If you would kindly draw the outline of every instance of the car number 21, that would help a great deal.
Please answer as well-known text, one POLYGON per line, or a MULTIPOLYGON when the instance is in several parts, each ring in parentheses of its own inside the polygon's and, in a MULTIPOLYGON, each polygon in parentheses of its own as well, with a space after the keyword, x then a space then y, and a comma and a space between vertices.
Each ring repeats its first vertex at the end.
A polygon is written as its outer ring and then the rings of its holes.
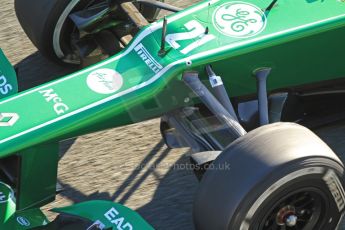
POLYGON ((166 42, 173 48, 180 51, 183 54, 187 54, 189 53, 198 47, 199 47, 215 39, 215 36, 211 34, 207 34, 206 31, 207 30, 205 27, 195 20, 193 20, 188 22, 184 25, 188 30, 189 32, 176 33, 172 34, 168 34, 166 37, 166 42), (192 43, 185 47, 181 47, 181 45, 177 42, 179 41, 186 40, 190 40, 192 39, 197 39, 192 43))

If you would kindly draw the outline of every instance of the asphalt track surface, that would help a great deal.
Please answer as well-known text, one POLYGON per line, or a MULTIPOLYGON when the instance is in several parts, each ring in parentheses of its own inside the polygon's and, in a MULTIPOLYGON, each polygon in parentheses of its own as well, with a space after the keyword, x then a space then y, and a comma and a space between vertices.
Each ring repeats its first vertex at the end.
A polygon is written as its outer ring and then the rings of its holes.
MULTIPOLYGON (((157 229, 193 229, 192 212, 193 197, 198 188, 198 183, 191 170, 185 168, 189 161, 188 154, 188 149, 172 150, 167 149, 163 142, 159 133, 159 120, 155 119, 141 123, 95 133, 68 140, 61 143, 61 153, 63 157, 59 164, 59 174, 58 179, 65 189, 62 193, 58 195, 55 202, 44 207, 50 218, 54 217, 48 210, 53 207, 59 207, 78 202, 95 199, 106 199, 121 203, 137 211, 150 223, 157 229)), ((46 60, 40 55, 21 29, 14 13, 13 0, 0 0, 0 46, 10 60, 12 64, 19 68, 19 77, 20 91, 59 77, 70 71, 46 60)), ((340 122, 314 131, 327 142, 336 153, 341 156, 345 153, 345 122, 340 122)), ((193 2, 191 1, 173 1, 174 4, 183 7, 193 2)))

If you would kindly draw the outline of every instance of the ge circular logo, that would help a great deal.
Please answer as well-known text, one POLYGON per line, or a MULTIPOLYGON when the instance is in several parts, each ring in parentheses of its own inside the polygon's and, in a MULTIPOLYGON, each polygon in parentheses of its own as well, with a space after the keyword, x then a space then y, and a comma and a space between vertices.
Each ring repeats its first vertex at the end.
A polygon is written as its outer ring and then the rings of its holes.
POLYGON ((226 3, 218 7, 213 14, 213 23, 216 29, 221 33, 227 36, 239 38, 243 38, 250 37, 256 35, 260 33, 265 29, 266 25, 266 16, 262 10, 258 7, 254 5, 248 3, 235 1, 226 3))
POLYGON ((19 215, 16 219, 18 223, 22 226, 27 226, 25 227, 30 226, 30 224, 29 220, 28 220, 24 217, 20 216, 19 215))
POLYGON ((110 94, 114 93, 120 89, 122 87, 123 83, 123 79, 121 75, 119 73, 112 69, 108 69, 104 68, 105 69, 99 69, 94 71, 88 75, 87 80, 87 84, 90 89, 97 93, 102 94, 110 94))

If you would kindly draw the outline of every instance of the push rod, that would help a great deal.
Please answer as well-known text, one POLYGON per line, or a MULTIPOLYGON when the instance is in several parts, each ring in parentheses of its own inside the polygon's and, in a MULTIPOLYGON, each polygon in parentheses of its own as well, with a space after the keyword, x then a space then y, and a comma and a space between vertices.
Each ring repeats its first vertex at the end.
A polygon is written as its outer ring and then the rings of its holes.
POLYGON ((233 106, 231 102, 227 92, 225 88, 221 77, 216 75, 211 66, 209 65, 206 66, 206 71, 209 77, 209 80, 214 92, 215 96, 219 101, 225 108, 233 117, 237 122, 238 120, 238 119, 233 106))
POLYGON ((267 89, 267 78, 271 71, 271 68, 260 68, 254 72, 257 82, 258 105, 259 111, 259 116, 260 124, 261 126, 265 125, 269 123, 268 108, 267 89))
POLYGON ((214 96, 200 80, 199 77, 198 72, 185 72, 183 75, 183 79, 185 83, 200 99, 214 115, 221 119, 227 126, 234 139, 236 139, 246 134, 246 132, 242 126, 239 123, 223 106, 214 96))

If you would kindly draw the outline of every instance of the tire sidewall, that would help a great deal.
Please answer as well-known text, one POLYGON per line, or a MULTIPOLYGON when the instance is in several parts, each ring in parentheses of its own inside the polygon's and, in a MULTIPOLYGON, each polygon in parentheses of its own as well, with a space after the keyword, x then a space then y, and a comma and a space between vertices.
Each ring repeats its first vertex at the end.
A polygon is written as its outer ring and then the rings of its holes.
MULTIPOLYGON (((276 202, 283 196, 301 189, 313 187, 323 192, 329 212, 324 214, 324 219, 328 220, 332 217, 332 221, 330 224, 323 221, 324 226, 318 225, 318 229, 335 229, 341 217, 343 209, 339 210, 336 202, 333 196, 329 186, 324 178, 330 171, 335 173, 339 181, 342 181, 341 175, 343 175, 342 167, 335 162, 329 159, 315 158, 317 159, 308 159, 297 162, 291 162, 283 169, 274 173, 257 184, 247 195, 239 205, 229 225, 228 229, 252 230, 257 229, 260 219, 266 211, 270 209, 271 204, 276 202), (311 180, 315 184, 309 184, 311 180)), ((344 196, 343 186, 341 192, 344 196)))
MULTIPOLYGON (((336 155, 322 140, 309 130, 299 125, 291 123, 277 123, 265 126, 254 130, 230 144, 219 156, 212 164, 218 166, 229 164, 230 170, 208 170, 202 178, 194 203, 194 220, 196 229, 204 230, 213 229, 219 230, 230 229, 232 230, 239 229, 242 223, 250 209, 263 193, 278 181, 293 172, 310 167, 321 167, 325 169, 333 169, 338 176, 339 180, 343 183, 344 166, 340 160, 336 155)), ((276 188, 282 187, 295 179, 290 178, 276 188)), ((254 212, 260 210, 261 203, 254 212)), ((274 200, 275 193, 270 194, 274 200)), ((321 174, 318 180, 322 180, 321 174)), ((248 223, 253 223, 250 219, 248 223)))
MULTIPOLYGON (((69 13, 77 9, 81 8, 92 0, 51 0, 47 1, 43 0, 34 0, 30 1, 24 0, 15 0, 15 6, 17 17, 21 25, 25 32, 33 43, 44 56, 58 63, 62 64, 66 64, 58 56, 55 50, 54 45, 54 34, 57 28, 58 22, 68 6, 74 2, 77 2, 75 7, 73 7, 69 13)), ((61 37, 61 33, 63 33, 63 28, 58 35, 60 44, 64 42, 63 41, 66 37, 61 37)), ((64 20, 63 24, 65 24, 66 20, 64 20)))
MULTIPOLYGON (((69 20, 68 15, 80 5, 90 0, 64 0, 62 6, 53 11, 55 12, 54 13, 50 20, 46 23, 46 29, 49 30, 48 34, 51 39, 51 43, 52 51, 55 57, 59 60, 60 60, 65 56, 66 52, 66 48, 64 48, 65 39, 67 39, 66 36, 64 29, 68 26, 73 26, 71 25, 67 25, 66 26, 67 20, 69 20), (50 26, 53 25, 55 26, 50 26)), ((71 20, 70 23, 72 22, 71 20)))
MULTIPOLYGON (((79 58, 74 54, 71 39, 71 31, 75 28, 72 21, 67 16, 72 12, 77 11, 85 8, 90 3, 99 1, 87 0, 29 0, 15 0, 15 9, 17 17, 24 31, 32 42, 44 56, 55 62, 62 64, 79 64, 80 62, 79 58), (71 61, 69 57, 69 54, 73 55, 71 61)), ((142 10, 145 17, 155 16, 157 12, 151 10, 144 6, 142 10)), ((123 12, 119 11, 115 15, 123 20, 128 20, 128 17, 123 12)), ((76 35, 76 40, 78 40, 78 35, 76 35)))

